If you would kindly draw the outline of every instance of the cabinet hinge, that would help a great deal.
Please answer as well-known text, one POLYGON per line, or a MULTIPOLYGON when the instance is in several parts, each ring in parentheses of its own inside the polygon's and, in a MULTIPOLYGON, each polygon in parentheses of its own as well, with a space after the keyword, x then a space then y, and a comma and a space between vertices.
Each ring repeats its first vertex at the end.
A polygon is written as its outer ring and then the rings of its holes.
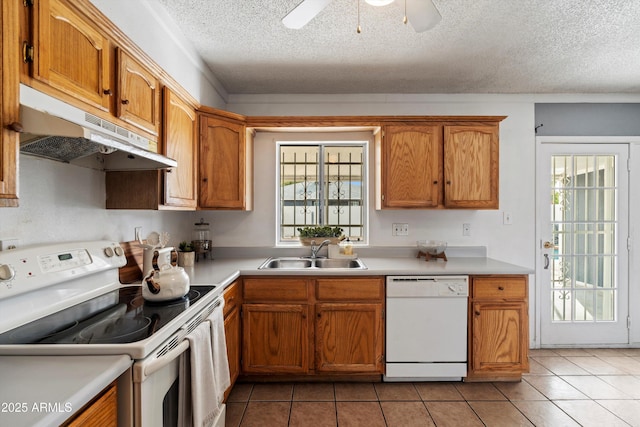
POLYGON ((627 316, 627 329, 629 329, 630 331, 631 327, 631 317, 629 316, 627 316))
POLYGON ((34 59, 34 46, 30 44, 26 41, 24 41, 23 44, 23 62, 26 63, 33 63, 34 59))
POLYGON ((633 240, 631 236, 628 236, 627 241, 627 250, 632 252, 633 240))
POLYGON ((381 310, 381 315, 382 319, 385 319, 385 310, 383 310, 385 309, 381 310))
POLYGON ((23 3, 24 7, 33 7, 34 3, 34 1, 32 0, 23 0, 23 3))

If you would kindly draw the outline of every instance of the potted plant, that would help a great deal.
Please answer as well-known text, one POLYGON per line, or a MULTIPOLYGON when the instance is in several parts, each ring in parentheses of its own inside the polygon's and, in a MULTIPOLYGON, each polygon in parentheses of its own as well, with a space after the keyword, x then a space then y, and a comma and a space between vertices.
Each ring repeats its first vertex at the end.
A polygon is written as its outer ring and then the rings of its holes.
POLYGON ((298 228, 300 242, 306 246, 310 246, 311 242, 315 240, 316 244, 320 244, 323 240, 330 240, 332 244, 337 244, 346 237, 342 235, 343 229, 339 227, 323 226, 317 226, 315 227, 310 227, 298 228))
POLYGON ((191 242, 183 241, 179 243, 178 262, 178 264, 183 267, 190 267, 194 265, 195 259, 195 254, 194 247, 191 242))

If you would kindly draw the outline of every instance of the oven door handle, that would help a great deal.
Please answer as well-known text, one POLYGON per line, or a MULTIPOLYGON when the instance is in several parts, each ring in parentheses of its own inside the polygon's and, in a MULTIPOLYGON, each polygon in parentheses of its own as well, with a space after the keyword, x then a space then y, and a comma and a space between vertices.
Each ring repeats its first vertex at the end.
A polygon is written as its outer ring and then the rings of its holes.
POLYGON ((145 360, 138 363, 134 364, 134 370, 133 374, 135 382, 142 382, 147 378, 173 361, 183 353, 190 348, 189 340, 185 339, 173 349, 165 354, 159 357, 149 361, 145 360))

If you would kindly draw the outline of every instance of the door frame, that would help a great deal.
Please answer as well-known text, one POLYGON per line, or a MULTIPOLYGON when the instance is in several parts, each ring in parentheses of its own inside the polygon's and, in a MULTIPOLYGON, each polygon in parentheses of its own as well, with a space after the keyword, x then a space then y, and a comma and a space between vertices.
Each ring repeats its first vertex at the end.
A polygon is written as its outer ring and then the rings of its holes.
POLYGON ((533 334, 531 340, 531 348, 541 348, 541 306, 544 284, 540 283, 544 266, 543 258, 539 255, 543 239, 541 235, 542 225, 539 213, 540 197, 540 190, 539 186, 541 169, 541 145, 546 143, 569 144, 629 144, 629 157, 628 166, 629 172, 628 199, 629 210, 628 215, 628 233, 630 240, 631 238, 627 272, 621 271, 621 275, 628 274, 628 314, 631 319, 629 334, 629 346, 640 346, 640 225, 634 226, 634 220, 640 219, 640 198, 632 199, 631 194, 640 194, 640 136, 541 136, 535 138, 535 243, 535 290, 533 294, 534 300, 530 308, 530 316, 534 319, 533 334))

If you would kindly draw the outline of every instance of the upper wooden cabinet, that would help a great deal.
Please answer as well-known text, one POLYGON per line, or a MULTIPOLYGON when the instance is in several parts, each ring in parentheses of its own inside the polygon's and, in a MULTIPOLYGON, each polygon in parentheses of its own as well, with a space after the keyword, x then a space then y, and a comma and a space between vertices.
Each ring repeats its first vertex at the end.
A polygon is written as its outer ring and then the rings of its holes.
POLYGON ((442 178, 443 174, 442 157, 442 127, 437 125, 429 126, 386 126, 384 131, 383 156, 382 182, 383 206, 387 208, 433 208, 442 204, 442 178))
POLYGON ((224 209, 247 210, 252 208, 251 181, 252 161, 251 163, 252 145, 250 140, 247 136, 246 127, 242 119, 231 118, 213 114, 200 113, 199 170, 199 195, 198 206, 202 209, 224 209))
POLYGON ((445 182, 444 197, 445 207, 456 208, 499 209, 499 129, 497 124, 493 125, 459 126, 444 126, 444 178, 445 182))
POLYGON ((497 122, 503 118, 499 117, 493 122, 450 124, 446 121, 420 124, 395 124, 384 126, 384 132, 379 153, 381 159, 380 170, 380 191, 378 205, 382 208, 447 208, 498 209, 499 203, 498 193, 499 185, 499 127, 497 122))
POLYGON ((0 123, 2 127, 0 133, 0 207, 7 206, 18 206, 18 156, 19 136, 15 129, 19 129, 13 124, 19 121, 19 68, 17 59, 19 54, 18 23, 18 2, 3 1, 0 7, 0 23, 2 34, 0 42, 0 59, 1 63, 0 72, 0 123))
POLYGON ((33 77, 46 83, 46 84, 102 110, 109 111, 112 97, 115 91, 111 80, 111 69, 112 65, 110 43, 108 39, 92 25, 92 23, 69 7, 67 2, 60 0, 40 0, 36 2, 37 12, 34 17, 34 44, 36 53, 34 57, 33 77))
POLYGON ((117 49, 118 64, 117 68, 118 82, 118 95, 116 101, 117 116, 121 119, 143 129, 152 134, 157 135, 159 130, 160 116, 160 87, 158 78, 149 71, 131 56, 121 49, 117 49))
POLYGON ((197 158, 198 150, 197 127, 197 116, 194 108, 165 86, 164 95, 164 117, 163 121, 164 129, 163 135, 164 155, 177 161, 179 167, 164 171, 165 182, 164 187, 164 204, 168 206, 184 207, 195 209, 197 204, 197 158))

